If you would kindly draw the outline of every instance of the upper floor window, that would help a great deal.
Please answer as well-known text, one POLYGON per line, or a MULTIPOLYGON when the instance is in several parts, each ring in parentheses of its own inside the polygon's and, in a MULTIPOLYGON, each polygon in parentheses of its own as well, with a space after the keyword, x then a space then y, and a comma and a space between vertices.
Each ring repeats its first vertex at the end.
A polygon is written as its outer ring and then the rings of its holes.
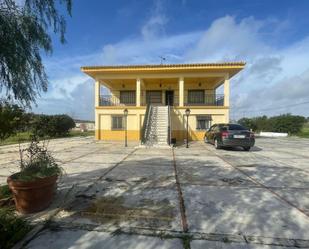
POLYGON ((134 91, 120 91, 120 102, 121 104, 134 105, 136 104, 136 92, 134 91))
POLYGON ((188 104, 204 104, 205 95, 204 90, 188 90, 188 104))

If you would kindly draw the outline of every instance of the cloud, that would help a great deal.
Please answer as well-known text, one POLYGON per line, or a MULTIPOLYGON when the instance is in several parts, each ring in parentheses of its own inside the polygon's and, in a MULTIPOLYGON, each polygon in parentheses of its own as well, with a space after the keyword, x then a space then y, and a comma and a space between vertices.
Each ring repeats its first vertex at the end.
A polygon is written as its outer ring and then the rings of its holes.
POLYGON ((168 23, 161 1, 155 1, 155 7, 142 27, 139 35, 121 40, 112 44, 103 44, 101 51, 95 51, 91 54, 59 59, 55 58, 46 60, 46 67, 49 75, 52 75, 50 90, 40 101, 40 110, 50 112, 60 112, 64 110, 68 112, 74 112, 76 116, 81 118, 93 119, 93 81, 78 69, 86 63, 90 65, 125 64, 143 64, 160 63, 159 55, 167 58, 166 63, 176 63, 226 61, 247 61, 246 68, 239 74, 231 80, 231 110, 232 118, 239 118, 244 115, 249 116, 264 114, 272 115, 289 111, 309 116, 309 109, 304 106, 298 106, 294 108, 283 108, 260 112, 259 110, 295 103, 308 99, 309 87, 309 66, 307 62, 309 57, 309 36, 291 44, 281 45, 282 34, 276 31, 284 29, 289 26, 273 19, 258 20, 253 17, 249 17, 239 20, 232 16, 225 16, 215 20, 203 30, 198 30, 177 34, 165 34, 165 27, 168 23))
POLYGON ((167 24, 168 20, 164 12, 163 2, 160 0, 155 0, 154 2, 154 6, 150 14, 150 16, 146 22, 141 28, 141 32, 143 39, 148 40, 150 40, 156 38, 160 35, 164 35, 165 31, 165 25, 167 24))

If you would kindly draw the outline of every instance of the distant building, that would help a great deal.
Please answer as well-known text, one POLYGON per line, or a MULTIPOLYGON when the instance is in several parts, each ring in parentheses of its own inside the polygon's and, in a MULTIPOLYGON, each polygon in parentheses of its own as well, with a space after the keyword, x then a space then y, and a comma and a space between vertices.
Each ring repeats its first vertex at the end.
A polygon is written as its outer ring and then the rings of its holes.
POLYGON ((95 130, 95 123, 94 121, 84 120, 74 119, 74 121, 76 125, 74 129, 72 130, 86 131, 90 130, 91 131, 95 130))

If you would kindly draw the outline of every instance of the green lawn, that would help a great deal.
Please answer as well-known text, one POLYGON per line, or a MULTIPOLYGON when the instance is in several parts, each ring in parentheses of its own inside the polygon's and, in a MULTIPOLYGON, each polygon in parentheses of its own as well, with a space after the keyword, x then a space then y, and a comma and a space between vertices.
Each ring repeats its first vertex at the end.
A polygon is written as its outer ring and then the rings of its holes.
MULTIPOLYGON (((8 138, 3 141, 0 141, 0 146, 3 145, 7 145, 21 143, 30 141, 30 137, 31 133, 29 132, 21 132, 17 134, 8 138)), ((90 136, 94 136, 94 131, 88 131, 84 132, 78 131, 73 131, 72 129, 66 137, 81 137, 90 136)))

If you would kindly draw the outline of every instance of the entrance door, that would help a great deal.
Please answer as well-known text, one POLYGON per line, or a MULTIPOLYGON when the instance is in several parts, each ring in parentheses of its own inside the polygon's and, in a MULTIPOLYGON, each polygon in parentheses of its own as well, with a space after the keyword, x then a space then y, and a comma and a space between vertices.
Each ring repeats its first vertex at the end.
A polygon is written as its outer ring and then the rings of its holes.
POLYGON ((162 104, 162 91, 146 91, 146 103, 149 104, 154 104, 158 105, 162 104))
POLYGON ((166 105, 168 105, 172 106, 174 103, 174 91, 166 91, 165 94, 165 101, 166 105))

